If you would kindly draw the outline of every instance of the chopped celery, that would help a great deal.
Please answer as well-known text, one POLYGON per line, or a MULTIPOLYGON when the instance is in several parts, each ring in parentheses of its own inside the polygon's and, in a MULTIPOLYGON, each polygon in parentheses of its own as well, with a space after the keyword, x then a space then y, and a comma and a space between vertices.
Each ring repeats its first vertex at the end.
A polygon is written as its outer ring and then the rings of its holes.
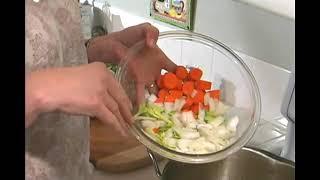
POLYGON ((179 133, 177 131, 173 130, 172 133, 173 131, 173 137, 177 139, 181 139, 181 137, 179 133))

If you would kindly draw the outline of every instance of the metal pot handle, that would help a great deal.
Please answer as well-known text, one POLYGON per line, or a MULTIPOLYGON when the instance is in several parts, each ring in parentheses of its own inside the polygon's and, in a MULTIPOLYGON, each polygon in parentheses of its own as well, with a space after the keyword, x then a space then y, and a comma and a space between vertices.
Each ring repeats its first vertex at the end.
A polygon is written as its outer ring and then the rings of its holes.
POLYGON ((156 174, 158 177, 162 177, 162 172, 161 172, 156 158, 153 152, 147 148, 147 151, 149 156, 153 163, 156 174))

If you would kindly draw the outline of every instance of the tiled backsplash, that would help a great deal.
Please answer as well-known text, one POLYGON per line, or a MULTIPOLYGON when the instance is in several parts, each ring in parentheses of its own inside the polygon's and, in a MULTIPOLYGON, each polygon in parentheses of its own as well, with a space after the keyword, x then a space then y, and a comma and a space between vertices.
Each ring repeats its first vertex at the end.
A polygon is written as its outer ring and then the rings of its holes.
MULTIPOLYGON (((261 114, 261 118, 268 120, 272 120, 281 116, 280 110, 282 102, 289 78, 290 72, 286 70, 249 56, 239 52, 236 52, 243 60, 249 68, 253 74, 257 82, 260 91, 261 97, 262 109, 261 114)), ((187 64, 201 67, 204 71, 204 79, 212 80, 215 84, 214 83, 215 88, 219 88, 219 81, 218 83, 219 78, 215 78, 211 73, 215 70, 212 68, 219 68, 222 72, 225 67, 229 67, 221 74, 226 74, 233 79, 241 75, 237 74, 231 74, 237 71, 232 71, 232 65, 230 61, 224 60, 218 60, 216 59, 227 58, 218 52, 215 52, 208 48, 198 47, 197 44, 187 43, 189 44, 179 41, 175 43, 171 41, 169 42, 162 42, 159 46, 164 48, 168 57, 173 60, 178 64, 187 64)))
POLYGON ((253 74, 258 84, 261 96, 262 109, 261 114, 261 118, 268 120, 271 120, 282 116, 280 112, 281 106, 286 88, 289 80, 290 72, 286 70, 270 64, 260 60, 238 52, 236 52, 245 62, 253 74))

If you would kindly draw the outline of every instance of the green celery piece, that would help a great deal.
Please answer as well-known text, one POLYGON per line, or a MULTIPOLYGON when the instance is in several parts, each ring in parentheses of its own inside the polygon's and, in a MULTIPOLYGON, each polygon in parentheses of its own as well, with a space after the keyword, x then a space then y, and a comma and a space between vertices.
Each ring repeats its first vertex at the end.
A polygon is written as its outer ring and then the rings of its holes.
POLYGON ((169 115, 164 113, 165 111, 164 109, 158 106, 152 104, 144 103, 142 104, 141 104, 139 108, 138 113, 136 113, 135 117, 142 116, 156 118, 160 120, 162 120, 166 122, 168 126, 172 126, 173 125, 172 116, 169 115))
POLYGON ((209 123, 214 120, 216 116, 214 112, 210 111, 205 111, 205 115, 204 120, 206 123, 209 123))
POLYGON ((216 117, 214 116, 216 116, 215 112, 211 111, 205 111, 205 115, 208 116, 216 117))
POLYGON ((139 109, 137 113, 135 115, 136 117, 141 115, 144 114, 144 116, 147 111, 147 104, 146 103, 142 103, 139 107, 139 109))
POLYGON ((174 130, 173 131, 173 137, 177 139, 181 139, 181 137, 179 133, 174 130))
POLYGON ((171 112, 167 114, 171 117, 177 112, 175 111, 171 111, 171 112))
POLYGON ((207 114, 204 118, 204 121, 207 123, 213 122, 212 121, 216 118, 212 116, 207 116, 207 114))
POLYGON ((173 124, 171 120, 170 121, 169 117, 165 116, 163 113, 163 111, 158 111, 157 109, 151 108, 152 109, 147 109, 149 110, 148 113, 149 113, 154 117, 160 120, 161 120, 165 121, 168 125, 172 125, 173 124))
POLYGON ((173 126, 171 125, 166 124, 166 126, 160 127, 159 132, 165 132, 171 128, 173 126))

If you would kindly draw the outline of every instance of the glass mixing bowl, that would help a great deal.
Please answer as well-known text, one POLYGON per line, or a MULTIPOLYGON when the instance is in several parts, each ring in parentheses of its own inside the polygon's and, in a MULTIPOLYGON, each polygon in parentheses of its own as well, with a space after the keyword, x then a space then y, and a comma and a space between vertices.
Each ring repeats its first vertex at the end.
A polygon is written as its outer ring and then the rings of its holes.
MULTIPOLYGON (((237 115, 239 118, 239 122, 236 135, 228 146, 221 150, 210 154, 187 154, 175 151, 162 146, 147 136, 143 131, 141 125, 137 122, 131 125, 130 129, 136 138, 150 150, 166 158, 181 162, 190 163, 207 163, 223 159, 241 149, 250 139, 253 135, 257 127, 260 116, 261 105, 260 102, 260 96, 256 81, 249 69, 240 57, 225 45, 218 41, 209 37, 195 33, 183 31, 168 31, 160 34, 157 44, 170 59, 178 65, 182 65, 192 67, 200 67, 203 71, 203 75, 202 79, 212 82, 214 89, 222 89, 221 99, 224 103, 232 107, 226 116, 232 116, 237 115)), ((128 62, 139 59, 134 58, 136 54, 144 48, 143 43, 139 43, 130 49, 126 57, 122 60, 116 75, 118 80, 124 88, 130 98, 134 103, 136 96, 135 81, 128 71, 128 62)), ((136 105, 133 113, 137 112, 138 107, 136 105)))

